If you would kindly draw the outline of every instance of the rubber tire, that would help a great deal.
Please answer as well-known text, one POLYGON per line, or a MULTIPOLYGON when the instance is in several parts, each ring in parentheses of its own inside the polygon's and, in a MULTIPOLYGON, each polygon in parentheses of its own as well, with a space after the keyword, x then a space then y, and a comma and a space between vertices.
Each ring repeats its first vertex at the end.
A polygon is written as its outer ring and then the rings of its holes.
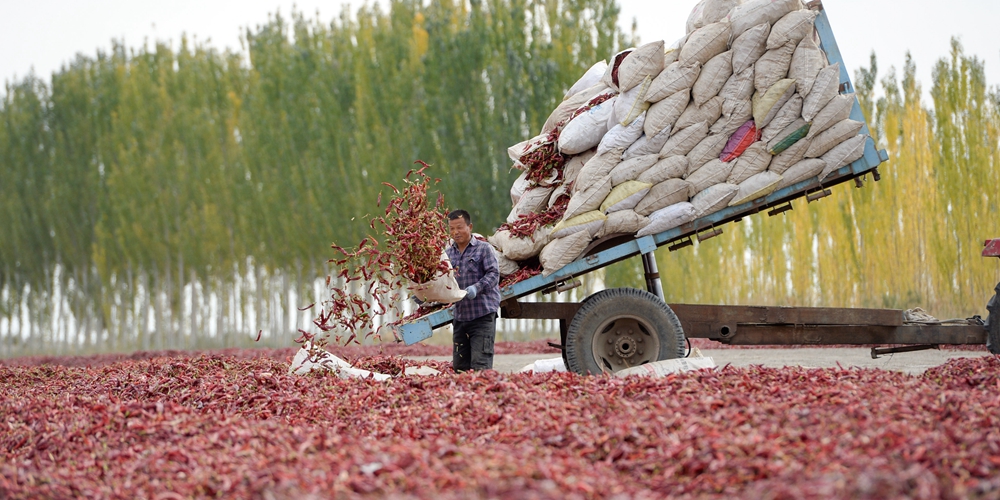
POLYGON ((585 300, 569 325, 565 350, 566 354, 567 370, 580 374, 599 374, 607 371, 595 359, 592 345, 597 328, 608 319, 620 316, 633 316, 640 317, 652 324, 655 329, 660 345, 658 360, 682 358, 686 350, 683 329, 679 320, 672 310, 656 296, 646 291, 632 288, 615 288, 601 291, 592 295, 585 300))
POLYGON ((990 353, 995 354, 1000 354, 1000 283, 995 287, 995 294, 988 303, 987 307, 989 314, 987 318, 987 347, 990 353))

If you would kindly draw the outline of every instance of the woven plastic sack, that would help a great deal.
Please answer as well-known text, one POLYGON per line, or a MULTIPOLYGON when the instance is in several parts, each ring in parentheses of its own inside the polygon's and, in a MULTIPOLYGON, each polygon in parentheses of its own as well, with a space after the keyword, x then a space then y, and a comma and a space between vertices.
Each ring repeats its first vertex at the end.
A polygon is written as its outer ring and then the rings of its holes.
POLYGON ((684 201, 663 208, 649 215, 650 223, 636 234, 637 237, 660 233, 683 225, 692 221, 696 218, 696 211, 694 207, 690 202, 684 201))
POLYGON ((607 217, 602 211, 594 210, 576 216, 571 218, 565 218, 554 226, 549 236, 549 240, 565 237, 579 231, 586 231, 589 237, 597 234, 607 217))
POLYGON ((708 122, 702 122, 680 130, 672 135, 661 150, 658 156, 665 157, 679 155, 686 155, 702 140, 708 135, 708 122))
POLYGON ((790 100, 795 93, 796 89, 795 80, 791 79, 784 79, 779 81, 763 93, 756 93, 753 98, 753 114, 755 123, 758 129, 762 129, 767 126, 780 111, 783 106, 790 100))
POLYGON ((559 104, 553 112, 548 117, 541 130, 540 134, 544 135, 548 133, 561 123, 567 122, 575 111, 595 97, 603 92, 611 90, 599 82, 596 84, 586 88, 574 94, 559 104))
POLYGON ((800 140, 804 138, 808 132, 810 125, 800 118, 788 126, 781 132, 773 140, 768 143, 768 151, 773 155, 778 155, 800 140))
POLYGON ((728 17, 731 24, 733 36, 737 37, 754 26, 764 23, 772 25, 790 12, 801 9, 803 6, 799 0, 751 0, 741 5, 736 7, 728 17))
POLYGON ((664 43, 661 39, 643 45, 629 53, 619 65, 617 73, 617 87, 620 92, 624 93, 641 84, 646 77, 655 77, 664 69, 663 65, 664 43))
POLYGON ((691 184, 685 180, 679 179, 669 179, 653 186, 643 199, 634 207, 634 211, 641 215, 649 215, 654 212, 667 206, 687 200, 691 197, 691 184))
POLYGON ((756 92, 764 92, 781 80, 787 78, 793 54, 797 46, 791 42, 778 48, 767 51, 755 64, 755 75, 754 84, 756 92))
POLYGON ((782 174, 788 169, 805 158, 805 153, 812 141, 808 139, 801 139, 777 155, 773 156, 770 164, 768 170, 778 174, 782 174))
POLYGON ((676 122, 688 105, 690 92, 689 88, 683 90, 655 103, 647 110, 644 125, 644 133, 648 136, 654 136, 663 130, 671 130, 676 122))
POLYGON ((510 193, 512 203, 512 207, 516 205, 521 197, 528 188, 530 184, 527 178, 527 172, 524 170, 514 182, 511 188, 510 193))
POLYGON ((650 190, 653 184, 629 180, 613 188, 611 192, 602 204, 600 208, 601 211, 609 214, 621 210, 632 210, 646 195, 650 190))
POLYGON ((839 63, 834 63, 821 70, 816 77, 812 88, 808 96, 804 96, 802 116, 806 121, 812 122, 822 109, 835 97, 839 94, 839 86, 840 70, 839 63))
POLYGON ((609 128, 608 123, 609 119, 613 114, 615 96, 608 100, 595 106, 572 119, 564 126, 559 136, 558 145, 560 152, 566 155, 578 154, 597 146, 609 128))
POLYGON ((563 185, 567 185, 575 182, 584 165, 592 158, 596 155, 596 147, 583 153, 569 157, 566 161, 563 168, 563 185))
POLYGON ((684 175, 691 173, 712 160, 719 158, 728 141, 727 136, 721 135, 709 135, 687 154, 688 164, 688 171, 684 175))
POLYGON ((605 223, 597 234, 596 238, 602 238, 609 235, 616 234, 633 234, 640 230, 649 224, 650 220, 646 216, 640 215, 633 210, 620 210, 609 214, 605 223))
POLYGON ((773 172, 765 171, 750 177, 739 184, 739 190, 735 196, 730 201, 730 206, 736 206, 766 196, 774 191, 782 179, 781 175, 773 172))
POLYGON ((815 20, 819 12, 808 10, 796 10, 787 14, 774 23, 767 41, 767 49, 773 49, 789 43, 797 44, 802 40, 813 33, 815 20))
POLYGON ((542 273, 545 277, 550 275, 574 261, 580 256, 589 244, 592 239, 591 235, 586 232, 578 232, 571 235, 553 240, 542 249, 539 256, 539 260, 542 266, 542 273))
POLYGON ((564 101, 584 90, 601 84, 601 80, 607 69, 608 65, 606 61, 602 60, 591 66, 570 88, 565 94, 564 101))
POLYGON ((621 161, 609 174, 613 188, 625 182, 635 180, 641 174, 654 165, 659 159, 658 154, 652 154, 621 161))
POLYGON ((611 177, 607 176, 602 179, 595 182, 572 195, 564 215, 564 220, 589 211, 597 210, 601 205, 612 189, 610 178, 611 177))
POLYGON ((701 64, 693 64, 685 65, 678 62, 674 62, 653 79, 646 94, 646 100, 651 103, 656 103, 680 92, 691 88, 697 80, 701 71, 701 64))
POLYGON ((716 212, 728 206, 730 201, 739 192, 739 186, 725 183, 722 183, 711 186, 694 196, 691 201, 696 211, 696 219, 716 212))
POLYGON ((559 198, 564 196, 571 197, 571 184, 563 183, 555 187, 546 206, 550 209, 558 202, 559 198))
POLYGON ((709 100, 717 96, 733 73, 732 62, 732 51, 727 51, 715 56, 705 63, 702 68, 698 78, 692 86, 692 99, 698 106, 702 106, 709 100))
POLYGON ((554 228, 553 224, 540 227, 529 237, 521 238, 510 236, 503 244, 502 252, 505 257, 515 261, 520 261, 528 259, 538 255, 541 250, 549 241, 554 228))
POLYGON ((807 96, 810 92, 817 76, 822 69, 827 66, 827 60, 825 55, 815 40, 812 36, 808 36, 800 42, 793 54, 788 74, 790 78, 795 79, 798 93, 803 96, 807 96))
POLYGON ((712 134, 729 136, 736 132, 742 125, 753 118, 753 108, 751 99, 740 101, 724 101, 722 117, 712 125, 711 130, 712 134))
POLYGON ((849 118, 855 101, 855 95, 852 93, 836 96, 816 115, 812 121, 812 126, 807 137, 811 138, 833 126, 835 124, 849 118))
POLYGON ((546 187, 536 186, 525 191, 513 208, 507 218, 507 223, 513 223, 521 215, 533 213, 539 213, 546 210, 548 200, 554 189, 553 187, 546 187))
POLYGON ((633 158, 650 154, 658 155, 660 151, 670 136, 671 128, 665 128, 651 137, 644 134, 630 146, 626 150, 622 156, 623 161, 628 160, 633 158))
POLYGON ((691 190, 690 192, 693 196, 713 185, 723 183, 727 180, 736 162, 727 163, 717 159, 711 161, 695 171, 685 179, 691 184, 691 190))
POLYGON ((749 68, 752 68, 756 62, 767 50, 766 44, 770 31, 770 24, 764 23, 753 27, 734 39, 731 46, 732 55, 732 65, 734 73, 740 73, 749 68))
POLYGON ((584 190, 594 184, 607 178, 612 170, 621 162, 621 154, 614 151, 609 151, 601 154, 595 154, 582 168, 577 176, 572 192, 575 194, 584 190))
POLYGON ((717 96, 708 100, 702 105, 698 105, 694 101, 690 102, 685 110, 677 120, 673 128, 674 132, 678 131, 701 122, 713 123, 721 117, 724 98, 717 96))
POLYGON ((836 146, 826 153, 821 157, 827 165, 819 175, 820 180, 825 179, 828 175, 845 166, 863 157, 868 137, 863 135, 858 135, 847 140, 836 146))
POLYGON ((610 150, 620 150, 619 155, 641 137, 643 133, 643 127, 646 115, 643 113, 636 118, 629 125, 625 126, 618 124, 611 128, 604 136, 598 146, 597 151, 600 154, 610 150))
POLYGON ((718 95, 728 101, 741 101, 750 100, 755 91, 754 82, 754 68, 752 65, 739 73, 734 73, 726 83, 718 95))
POLYGON ((755 175, 765 171, 772 161, 773 157, 767 150, 766 144, 760 141, 750 144, 736 162, 727 180, 731 184, 739 184, 755 175))
POLYGON ((520 268, 517 262, 501 254, 497 255, 498 262, 499 272, 501 276, 507 276, 516 273, 520 268))
POLYGON ((621 91, 618 78, 620 66, 628 56, 636 48, 628 48, 617 53, 613 56, 601 80, 603 84, 617 92, 621 91))
POLYGON ((777 114, 772 118, 768 125, 762 129, 762 135, 761 139, 765 142, 769 142, 772 140, 788 126, 801 117, 801 112, 803 100, 801 96, 794 94, 779 110, 777 114))
POLYGON ((411 283, 407 285, 407 289, 412 293, 420 300, 426 302, 452 303, 457 302, 465 297, 466 291, 460 288, 455 277, 454 269, 452 267, 446 252, 442 250, 441 260, 447 262, 449 271, 446 274, 438 276, 430 281, 421 284, 411 283))
POLYGON ((687 39, 687 35, 685 35, 677 40, 665 49, 664 58, 664 67, 665 69, 678 60, 679 58, 680 51, 687 39))
POLYGON ((824 170, 826 163, 821 159, 816 158, 810 159, 807 158, 797 163, 791 167, 782 174, 783 178, 776 189, 782 189, 815 177, 824 170))
POLYGON ((652 81, 652 77, 647 76, 640 84, 625 92, 621 93, 615 101, 613 108, 614 114, 615 124, 619 124, 624 126, 634 121, 639 116, 648 109, 650 105, 645 98, 647 92, 652 81))
POLYGON ((637 180, 641 182, 647 182, 655 185, 670 179, 679 179, 685 176, 687 173, 689 162, 688 157, 676 155, 660 159, 657 163, 638 176, 637 180))
POLYGON ((730 24, 726 22, 717 22, 705 26, 696 30, 690 34, 687 41, 682 48, 678 61, 682 64, 689 65, 696 63, 704 65, 710 59, 727 50, 731 32, 730 24))
POLYGON ((760 134, 755 125, 754 120, 749 120, 736 131, 729 139, 720 156, 721 161, 727 163, 731 162, 739 158, 750 145, 759 140, 760 134))
POLYGON ((836 146, 858 134, 864 124, 863 122, 848 119, 839 122, 825 131, 817 135, 813 138, 809 148, 805 154, 805 158, 817 158, 822 156, 836 146))
POLYGON ((733 8, 742 3, 742 0, 701 0, 693 9, 688 18, 686 25, 686 32, 690 33, 708 24, 718 22, 726 18, 733 9, 733 8))

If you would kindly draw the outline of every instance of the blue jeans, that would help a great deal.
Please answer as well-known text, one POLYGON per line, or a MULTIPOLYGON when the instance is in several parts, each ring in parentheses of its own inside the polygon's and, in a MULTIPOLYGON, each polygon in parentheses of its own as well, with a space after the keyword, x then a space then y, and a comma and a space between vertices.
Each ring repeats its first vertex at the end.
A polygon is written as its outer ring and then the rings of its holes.
POLYGON ((491 313, 469 321, 453 321, 453 369, 457 372, 492 369, 493 365, 495 336, 496 332, 496 313, 491 313))

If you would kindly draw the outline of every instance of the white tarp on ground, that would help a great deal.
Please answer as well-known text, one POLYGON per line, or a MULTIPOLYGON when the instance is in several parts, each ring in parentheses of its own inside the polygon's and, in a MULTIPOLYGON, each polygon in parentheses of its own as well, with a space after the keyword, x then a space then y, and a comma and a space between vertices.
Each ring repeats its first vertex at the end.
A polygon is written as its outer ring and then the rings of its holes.
MULTIPOLYGON (((315 370, 332 372, 341 378, 372 378, 379 381, 383 381, 392 378, 390 375, 373 372, 366 370, 353 368, 350 363, 326 351, 322 352, 317 359, 311 359, 310 347, 307 342, 295 355, 289 368, 289 374, 303 375, 315 370)), ((403 375, 435 375, 441 373, 437 370, 426 366, 414 367, 410 366, 404 369, 403 375)))
POLYGON ((635 375, 657 377, 662 377, 674 373, 690 371, 709 368, 714 368, 717 366, 711 357, 702 357, 699 352, 693 352, 691 357, 672 359, 654 362, 618 371, 613 374, 619 377, 626 377, 631 375, 635 375))
POLYGON ((521 373, 530 372, 538 373, 553 372, 563 372, 567 371, 565 364, 562 358, 558 357, 559 358, 541 359, 536 361, 526 366, 520 370, 521 373))

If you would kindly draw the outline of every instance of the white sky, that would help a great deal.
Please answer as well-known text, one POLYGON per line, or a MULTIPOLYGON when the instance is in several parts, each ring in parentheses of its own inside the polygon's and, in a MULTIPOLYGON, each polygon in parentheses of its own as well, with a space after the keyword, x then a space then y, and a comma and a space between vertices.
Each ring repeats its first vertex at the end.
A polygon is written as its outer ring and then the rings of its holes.
MULTIPOLYGON (((201 41, 210 40, 214 47, 238 50, 240 29, 266 22, 268 14, 278 11, 287 16, 294 5, 311 16, 318 11, 323 22, 328 22, 339 13, 344 2, 308 0, 176 0, 172 2, 124 0, 0 0, 0 82, 24 77, 31 69, 45 80, 78 53, 93 56, 99 48, 108 50, 111 39, 123 39, 128 47, 141 46, 145 40, 171 40, 176 47, 182 33, 201 41)), ((930 88, 931 68, 939 58, 947 56, 951 36, 959 36, 967 52, 985 61, 988 84, 1000 85, 1000 36, 994 31, 1000 16, 1000 0, 825 0, 824 4, 846 63, 852 75, 855 69, 868 63, 870 52, 874 49, 879 58, 880 76, 891 66, 901 69, 907 49, 912 52, 918 68, 918 78, 926 91, 930 88)), ((687 15, 697 0, 620 0, 623 28, 630 29, 633 17, 638 19, 640 36, 644 42, 663 39, 669 43, 681 36, 687 15)), ((364 3, 356 1, 351 4, 353 10, 364 3)))

